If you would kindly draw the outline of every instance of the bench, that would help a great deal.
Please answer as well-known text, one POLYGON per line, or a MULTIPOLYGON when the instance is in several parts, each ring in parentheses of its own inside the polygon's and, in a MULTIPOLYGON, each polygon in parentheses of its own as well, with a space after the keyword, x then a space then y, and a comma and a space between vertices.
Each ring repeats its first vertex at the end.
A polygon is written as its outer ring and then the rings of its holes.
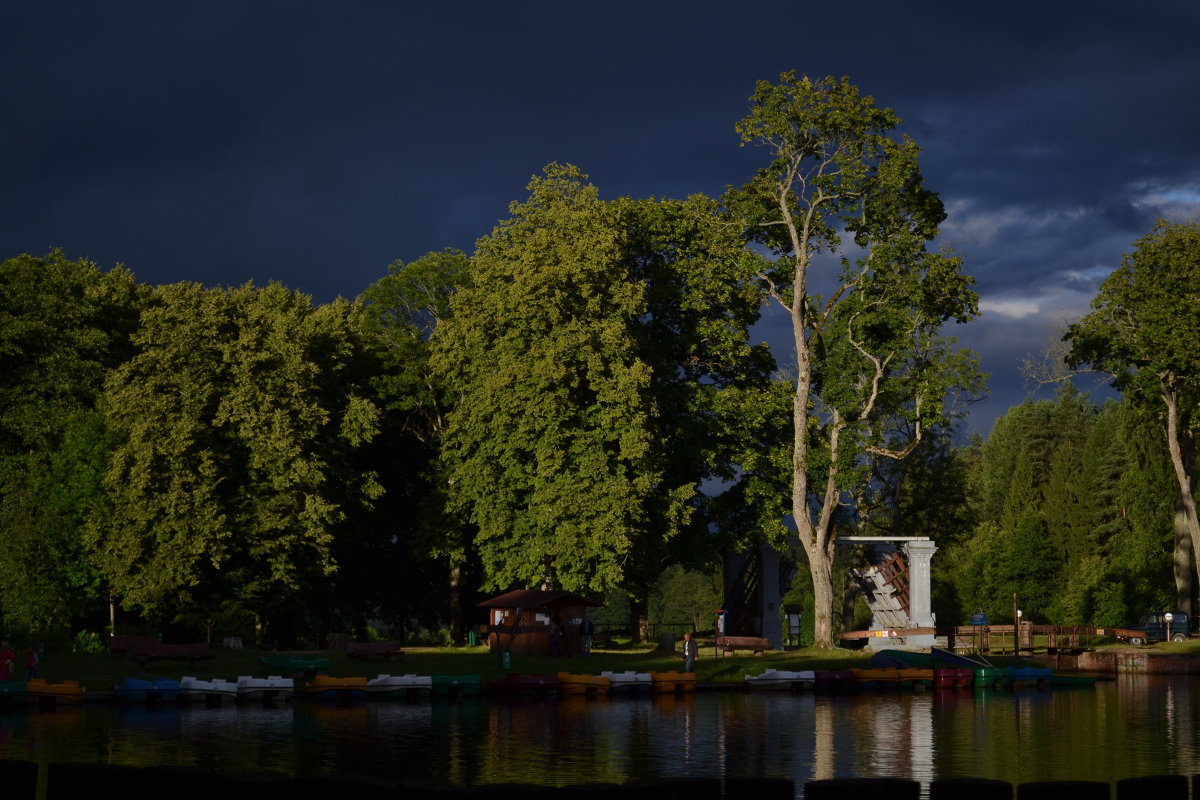
POLYGON ((381 642, 346 642, 346 653, 349 658, 366 660, 374 656, 385 656, 389 661, 403 656, 403 652, 398 641, 383 641, 381 642))
POLYGON ((731 654, 738 650, 750 650, 756 655, 763 655, 771 646, 767 639, 759 637, 735 636, 726 636, 717 638, 717 646, 723 650, 726 655, 731 654))
POLYGON ((135 647, 130 651, 130 655, 139 665, 144 666, 155 660, 187 660, 194 666, 196 661, 213 657, 207 643, 187 644, 165 644, 156 642, 152 645, 135 647))
POLYGON ((158 637, 149 635, 111 635, 107 641, 107 649, 114 654, 122 655, 130 653, 134 650, 140 648, 152 647, 159 644, 158 637))

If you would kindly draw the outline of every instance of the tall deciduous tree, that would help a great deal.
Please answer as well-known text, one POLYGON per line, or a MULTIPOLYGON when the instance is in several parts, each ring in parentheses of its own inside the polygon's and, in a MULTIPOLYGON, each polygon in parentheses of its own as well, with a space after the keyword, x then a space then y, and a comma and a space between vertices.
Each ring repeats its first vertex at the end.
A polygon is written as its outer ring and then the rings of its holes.
POLYGON ((254 613, 260 640, 272 615, 300 596, 307 583, 333 573, 332 540, 349 504, 370 502, 381 490, 374 476, 345 469, 346 452, 367 442, 376 432, 378 412, 345 364, 353 358, 360 313, 343 301, 314 309, 309 299, 274 283, 265 288, 205 289, 192 283, 160 287, 134 339, 138 354, 112 374, 105 388, 104 407, 109 427, 121 437, 106 478, 111 514, 90 529, 90 548, 124 602, 167 617, 189 608, 209 612, 220 602, 233 602, 254 613))
POLYGON ((1066 336, 1072 347, 1067 361, 1074 366, 1086 365, 1114 375, 1114 385, 1128 398, 1141 405, 1154 408, 1160 413, 1167 448, 1174 470, 1183 520, 1194 552, 1200 547, 1200 529, 1195 500, 1195 441, 1200 399, 1200 223, 1175 223, 1159 220, 1151 233, 1136 242, 1134 251, 1124 257, 1122 265, 1105 280, 1092 304, 1092 311, 1080 322, 1070 327, 1066 336))
POLYGON ((130 355, 129 333, 136 325, 144 292, 127 270, 119 267, 104 273, 88 261, 71 261, 57 250, 44 257, 22 256, 0 263, 0 526, 5 540, 0 550, 0 614, 9 629, 44 630, 49 627, 93 623, 87 615, 101 613, 104 597, 102 578, 86 561, 79 533, 102 497, 101 477, 108 455, 109 437, 94 407, 106 373, 130 355))
POLYGON ((832 567, 837 534, 834 523, 847 491, 862 481, 863 458, 872 455, 901 458, 910 453, 929 426, 946 420, 946 393, 973 381, 959 370, 971 361, 941 357, 949 351, 937 345, 939 327, 948 320, 967 321, 977 313, 977 297, 957 258, 926 250, 945 215, 939 198, 924 187, 918 164, 919 149, 911 139, 892 135, 900 120, 844 78, 815 81, 785 72, 778 83, 759 82, 749 115, 736 125, 744 143, 766 146, 770 161, 748 185, 727 195, 726 204, 743 219, 751 237, 777 256, 758 273, 770 298, 789 314, 795 363, 792 399, 793 436, 791 513, 807 558, 814 589, 816 644, 832 647, 834 605, 832 567), (900 412, 911 435, 906 442, 885 438, 900 412))
POLYGON ((744 443, 737 430, 737 413, 754 407, 757 393, 766 391, 773 362, 764 346, 750 346, 748 329, 757 318, 759 300, 739 227, 719 219, 715 202, 698 196, 684 201, 602 200, 576 168, 552 165, 530 184, 530 199, 511 207, 512 216, 478 244, 467 288, 452 297, 452 314, 435 336, 434 364, 457 395, 445 439, 446 489, 477 531, 473 546, 484 562, 490 587, 550 585, 595 594, 617 585, 631 595, 633 614, 644 619, 648 594, 669 562, 695 562, 716 551, 699 485, 709 477, 736 481, 740 474, 733 462, 744 443))

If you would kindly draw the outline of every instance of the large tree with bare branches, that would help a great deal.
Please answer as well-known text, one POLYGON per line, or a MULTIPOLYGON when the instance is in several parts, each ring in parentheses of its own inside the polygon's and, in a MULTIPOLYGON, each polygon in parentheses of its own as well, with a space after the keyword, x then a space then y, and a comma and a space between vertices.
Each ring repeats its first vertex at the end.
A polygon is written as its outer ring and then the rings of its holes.
POLYGON ((759 274, 766 293, 790 318, 794 357, 791 513, 809 565, 814 591, 815 642, 826 647, 833 645, 833 558, 839 525, 852 521, 851 498, 872 458, 905 458, 931 426, 947 421, 949 394, 978 391, 979 376, 974 359, 940 336, 941 325, 951 319, 964 322, 977 315, 977 296, 957 257, 927 249, 945 215, 939 197, 925 188, 918 164, 919 148, 909 137, 893 134, 901 120, 843 78, 814 81, 788 72, 775 84, 759 82, 749 115, 736 125, 744 143, 764 146, 770 160, 747 185, 726 195, 726 205, 745 222, 749 237, 774 257, 764 260, 759 274))

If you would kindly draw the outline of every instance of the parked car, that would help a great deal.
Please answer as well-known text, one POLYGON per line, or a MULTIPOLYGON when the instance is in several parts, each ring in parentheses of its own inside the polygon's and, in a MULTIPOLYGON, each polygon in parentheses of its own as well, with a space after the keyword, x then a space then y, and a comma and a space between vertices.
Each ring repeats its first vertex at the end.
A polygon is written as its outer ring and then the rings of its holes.
POLYGON ((1183 612, 1150 612, 1143 615, 1136 625, 1127 626, 1119 637, 1134 645, 1140 645, 1154 641, 1184 641, 1190 637, 1191 620, 1188 614, 1183 612))

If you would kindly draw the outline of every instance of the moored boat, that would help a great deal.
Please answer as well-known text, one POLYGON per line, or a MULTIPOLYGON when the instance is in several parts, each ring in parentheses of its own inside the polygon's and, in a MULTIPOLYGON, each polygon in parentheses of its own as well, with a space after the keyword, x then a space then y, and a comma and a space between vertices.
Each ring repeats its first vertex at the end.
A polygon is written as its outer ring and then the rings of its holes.
POLYGON ((260 656, 260 663, 270 668, 278 670, 283 674, 288 675, 302 673, 310 675, 318 672, 327 671, 331 664, 330 658, 306 655, 284 654, 260 656))
POLYGON ((611 687, 611 680, 605 676, 560 672, 556 675, 559 681, 558 690, 559 695, 568 695, 594 697, 608 694, 611 687))
POLYGON ((1012 669, 1004 667, 979 667, 974 670, 975 678, 974 685, 976 689, 992 689, 1011 688, 1013 681, 1012 669))
POLYGON ((935 689, 944 689, 970 688, 974 684, 975 674, 973 669, 962 667, 939 667, 933 669, 935 689))
POLYGON ((696 687, 696 677, 694 673, 681 672, 672 670, 660 672, 650 671, 651 680, 650 682, 652 694, 682 694, 694 692, 696 687))
POLYGON ((250 676, 239 676, 237 683, 237 697, 238 701, 255 702, 269 702, 287 700, 294 695, 294 678, 273 675, 266 678, 258 678, 250 676))
POLYGON ((852 690, 855 685, 855 675, 849 670, 838 670, 814 670, 814 691, 823 692, 843 692, 852 690))
POLYGON ((1044 667, 1021 666, 1011 668, 1012 676, 1012 685, 1016 688, 1045 688, 1050 685, 1052 670, 1044 667))
POLYGON ((303 697, 310 699, 327 699, 345 703, 365 699, 367 693, 368 679, 364 677, 346 677, 342 678, 319 674, 313 676, 305 682, 303 689, 303 697))
POLYGON ((151 704, 176 701, 180 692, 180 681, 162 678, 155 679, 126 678, 114 687, 114 694, 117 700, 122 702, 146 703, 151 704))
POLYGON ((411 699, 431 695, 433 686, 433 676, 423 676, 411 674, 400 676, 394 676, 386 674, 381 674, 367 682, 367 697, 383 699, 411 699))
POLYGON ((35 678, 27 682, 27 693, 30 698, 36 698, 40 705, 71 704, 83 702, 86 698, 86 689, 78 681, 70 680, 65 680, 59 683, 48 683, 45 679, 35 678))
POLYGON ((794 671, 790 670, 778 670, 769 668, 759 675, 745 675, 744 679, 748 688, 781 691, 797 691, 813 688, 815 681, 815 672, 811 670, 794 671))
POLYGON ((183 676, 179 683, 179 694, 180 700, 186 702, 196 699, 202 700, 208 705, 219 705, 227 701, 236 701, 238 694, 238 683, 221 679, 202 680, 192 676, 183 676))
POLYGON ((432 690, 434 698, 474 697, 480 695, 482 688, 482 678, 478 675, 435 675, 431 676, 432 682, 432 690))
POLYGON ((542 674, 527 674, 509 673, 503 678, 486 682, 486 691, 490 694, 508 696, 527 696, 542 697, 555 695, 559 689, 560 681, 558 677, 542 674))
POLYGON ((651 674, 647 672, 623 671, 624 672, 602 671, 600 675, 610 680, 610 693, 616 694, 629 693, 636 693, 643 690, 649 691, 651 684, 651 674))

